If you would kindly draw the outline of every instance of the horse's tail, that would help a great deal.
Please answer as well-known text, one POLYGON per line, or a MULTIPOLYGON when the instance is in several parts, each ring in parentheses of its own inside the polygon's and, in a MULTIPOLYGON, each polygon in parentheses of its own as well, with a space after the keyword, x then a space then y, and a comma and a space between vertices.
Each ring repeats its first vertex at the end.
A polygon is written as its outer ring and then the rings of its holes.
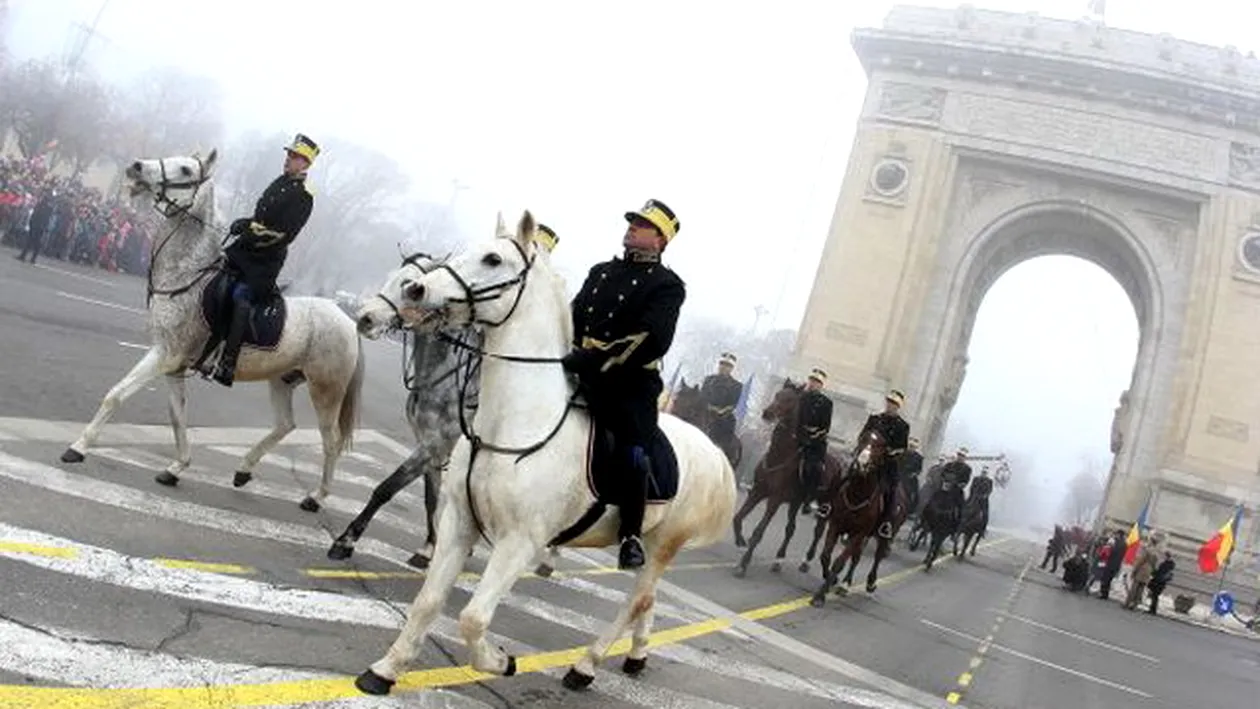
POLYGON ((362 389, 365 377, 365 355, 362 337, 356 336, 357 348, 355 370, 343 397, 338 415, 338 424, 342 452, 348 451, 352 447, 355 430, 358 424, 362 394, 362 389))

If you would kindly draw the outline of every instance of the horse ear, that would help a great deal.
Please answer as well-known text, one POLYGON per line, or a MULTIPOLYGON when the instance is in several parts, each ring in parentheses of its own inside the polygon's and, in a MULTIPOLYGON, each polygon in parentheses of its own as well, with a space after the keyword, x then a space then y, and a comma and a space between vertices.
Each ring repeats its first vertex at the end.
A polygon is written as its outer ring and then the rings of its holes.
POLYGON ((213 148, 203 162, 203 170, 208 176, 213 170, 217 160, 217 148, 213 148))
POLYGON ((506 226, 502 211, 497 211, 495 232, 496 237, 510 237, 511 233, 506 226))
POLYGON ((515 237, 518 243, 522 246, 528 246, 532 244, 535 236, 536 228, 536 220, 530 211, 526 210, 518 223, 517 230, 515 237))

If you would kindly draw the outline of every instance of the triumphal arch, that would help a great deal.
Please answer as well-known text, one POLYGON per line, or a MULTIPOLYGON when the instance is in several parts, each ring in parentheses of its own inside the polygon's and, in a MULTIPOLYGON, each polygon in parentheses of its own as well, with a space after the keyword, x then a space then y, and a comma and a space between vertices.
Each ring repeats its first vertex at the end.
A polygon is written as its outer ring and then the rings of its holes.
POLYGON ((1111 520, 1131 521, 1150 492, 1154 524, 1191 537, 1216 530, 1240 499, 1254 511, 1260 499, 1260 68, 1253 55, 1077 21, 963 8, 955 10, 897 7, 879 29, 857 29, 851 40, 870 78, 849 163, 797 344, 795 367, 825 366, 840 429, 852 430, 892 385, 908 394, 907 417, 933 454, 965 376, 967 347, 981 298, 1000 275, 1023 260, 1052 253, 1080 256, 1106 269, 1127 291, 1137 314, 1141 336, 1133 377, 1117 413, 1112 441, 1116 454, 1105 509, 1111 520))

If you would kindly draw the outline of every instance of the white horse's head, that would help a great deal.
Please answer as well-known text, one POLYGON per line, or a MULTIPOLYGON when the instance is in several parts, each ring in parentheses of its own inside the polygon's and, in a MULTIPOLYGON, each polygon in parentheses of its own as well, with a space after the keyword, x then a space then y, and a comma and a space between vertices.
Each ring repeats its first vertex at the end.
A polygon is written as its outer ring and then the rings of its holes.
POLYGON ((536 223, 532 213, 525 211, 514 234, 500 228, 496 238, 470 247, 451 261, 440 265, 419 277, 398 283, 402 299, 400 310, 419 313, 424 323, 438 321, 458 325, 473 325, 496 327, 505 323, 517 309, 529 278, 544 278, 550 287, 560 284, 544 261, 538 261, 535 237, 536 223))
POLYGON ((417 252, 404 257, 401 266, 389 273, 377 294, 367 299, 361 304, 355 317, 360 334, 370 339, 377 339, 388 330, 409 326, 419 330, 427 328, 425 314, 406 304, 403 289, 443 263, 445 259, 440 259, 423 252, 417 252), (404 312, 404 308, 408 308, 410 312, 404 312))
POLYGON ((130 193, 133 197, 145 192, 152 193, 157 208, 168 218, 190 213, 200 217, 208 223, 210 215, 207 208, 213 205, 212 190, 204 188, 211 179, 217 162, 217 148, 206 157, 202 158, 197 155, 168 157, 156 159, 138 159, 126 168, 123 175, 131 182, 130 193))

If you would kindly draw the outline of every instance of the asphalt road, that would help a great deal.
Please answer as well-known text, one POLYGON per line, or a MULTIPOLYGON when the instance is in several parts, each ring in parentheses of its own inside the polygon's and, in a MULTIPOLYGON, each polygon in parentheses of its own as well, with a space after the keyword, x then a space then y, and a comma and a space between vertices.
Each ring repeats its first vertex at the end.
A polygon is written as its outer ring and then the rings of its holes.
MULTIPOLYGON (((663 584, 656 627, 658 644, 642 677, 627 679, 611 657, 590 691, 570 693, 557 681, 580 648, 614 615, 631 578, 609 570, 610 554, 565 551, 558 577, 522 579, 491 623, 497 641, 522 657, 522 675, 485 681, 455 669, 465 663, 453 621, 475 578, 461 582, 405 691, 385 700, 358 697, 348 680, 386 651, 421 580, 400 563, 419 542, 423 511, 418 498, 407 494, 384 510, 351 562, 329 562, 323 552, 380 478, 395 466, 409 434, 401 417, 398 347, 370 342, 366 407, 355 455, 343 461, 330 505, 312 516, 295 505, 314 481, 318 456, 309 404, 298 398, 299 431, 262 465, 254 485, 241 491, 229 487, 235 460, 271 420, 264 387, 190 383, 195 466, 176 490, 152 482, 171 450, 163 384, 142 392, 122 407, 113 427, 81 466, 56 462, 108 389, 139 356, 143 335, 143 282, 54 262, 32 268, 0 253, 0 709, 39 707, 405 706, 410 707, 877 707, 962 705, 980 707, 1231 707, 1252 705, 1260 657, 1257 644, 1065 593, 1051 576, 1029 568, 1033 545, 996 534, 974 559, 946 563, 925 575, 902 546, 886 563, 876 595, 854 594, 815 610, 802 601, 817 581, 790 568, 772 574, 766 561, 783 525, 777 519, 746 579, 731 576, 737 551, 729 541, 685 554, 663 584)), ((468 571, 482 568, 480 551, 468 571)))

